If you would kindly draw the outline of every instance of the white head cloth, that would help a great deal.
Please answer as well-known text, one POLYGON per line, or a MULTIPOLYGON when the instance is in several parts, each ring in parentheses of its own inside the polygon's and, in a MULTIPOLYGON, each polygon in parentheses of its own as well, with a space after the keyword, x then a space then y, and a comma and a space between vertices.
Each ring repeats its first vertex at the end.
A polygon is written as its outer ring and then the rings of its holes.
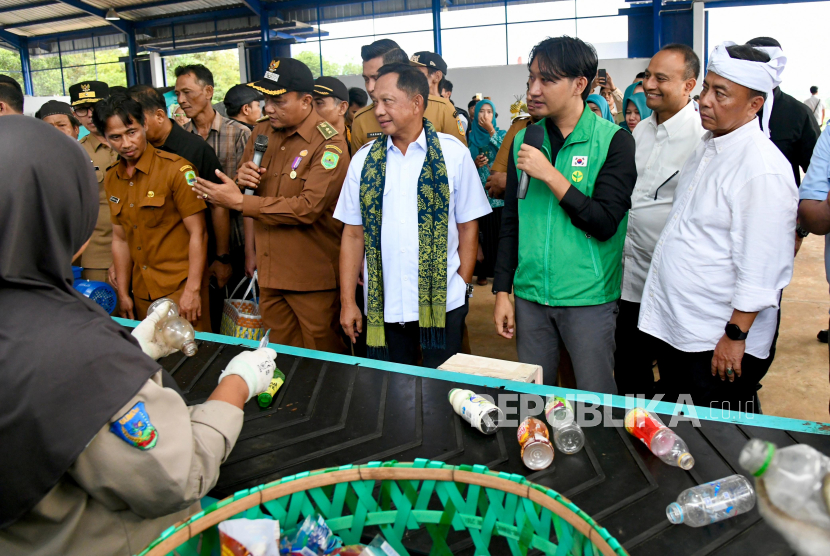
POLYGON ((731 58, 726 48, 737 44, 729 40, 715 47, 710 56, 707 70, 745 87, 766 93, 766 98, 763 109, 762 129, 769 138, 769 121, 773 106, 773 91, 781 82, 781 75, 785 68, 787 59, 782 50, 777 47, 752 47, 767 53, 770 57, 770 61, 766 63, 731 58))

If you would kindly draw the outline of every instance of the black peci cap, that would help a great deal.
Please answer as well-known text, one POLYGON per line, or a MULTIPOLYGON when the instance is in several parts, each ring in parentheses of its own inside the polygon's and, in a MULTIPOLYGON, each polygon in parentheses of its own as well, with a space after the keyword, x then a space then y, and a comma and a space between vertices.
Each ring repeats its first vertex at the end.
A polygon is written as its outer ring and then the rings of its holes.
POLYGON ((442 71, 445 77, 448 73, 447 65, 441 56, 435 53, 427 51, 420 51, 422 52, 417 52, 410 57, 410 65, 418 67, 426 67, 442 71))
POLYGON ((248 85, 266 95, 273 96, 278 96, 290 91, 311 93, 314 88, 314 79, 310 69, 301 61, 291 58, 276 58, 271 63, 262 79, 248 85))
POLYGON ((264 100, 264 95, 257 90, 245 84, 240 84, 232 87, 228 90, 224 98, 223 102, 225 105, 238 106, 242 106, 255 101, 260 101, 264 100))
POLYGON ((43 104, 40 109, 36 112, 35 117, 41 120, 48 116, 61 114, 69 116, 73 118, 75 117, 72 109, 69 104, 61 101, 51 100, 43 104))
POLYGON ((321 76, 315 80, 313 94, 321 96, 331 96, 343 101, 349 101, 349 97, 348 88, 339 79, 328 76, 321 76))
POLYGON ((72 106, 75 106, 88 103, 95 103, 108 97, 109 95, 109 88, 106 82, 95 81, 86 81, 75 84, 69 87, 70 102, 72 106))

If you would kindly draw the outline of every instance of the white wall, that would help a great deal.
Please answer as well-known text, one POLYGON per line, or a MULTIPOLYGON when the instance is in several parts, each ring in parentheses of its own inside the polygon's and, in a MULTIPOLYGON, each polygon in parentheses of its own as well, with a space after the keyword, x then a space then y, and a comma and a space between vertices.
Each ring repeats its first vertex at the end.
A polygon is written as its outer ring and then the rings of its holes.
MULTIPOLYGON (((517 95, 523 95, 526 89, 527 69, 526 65, 503 65, 499 66, 464 68, 450 68, 447 77, 453 84, 454 89, 452 98, 456 105, 466 110, 467 104, 475 93, 479 93, 491 99, 497 107, 498 117, 498 124, 501 129, 507 129, 510 125, 510 105, 514 103, 517 95)), ((645 70, 649 59, 610 59, 599 61, 599 68, 607 70, 614 80, 615 85, 624 91, 638 73, 645 70)), ((341 76, 340 78, 349 88, 354 87, 364 88, 362 76, 341 76)))

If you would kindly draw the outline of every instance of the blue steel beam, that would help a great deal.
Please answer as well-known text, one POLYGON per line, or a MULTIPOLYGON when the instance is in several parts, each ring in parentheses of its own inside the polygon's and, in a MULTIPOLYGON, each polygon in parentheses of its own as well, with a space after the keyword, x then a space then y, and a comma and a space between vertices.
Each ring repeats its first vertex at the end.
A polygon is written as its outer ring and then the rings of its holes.
POLYGON ((256 15, 259 16, 263 14, 267 15, 267 9, 264 9, 259 0, 241 0, 242 3, 252 12, 256 15))
POLYGON ((267 71, 271 61, 270 36, 270 24, 268 14, 267 12, 263 12, 260 16, 260 27, 261 49, 261 53, 260 57, 261 61, 261 67, 263 75, 267 71))
POLYGON ((133 86, 137 84, 135 65, 135 59, 137 56, 137 45, 134 32, 131 28, 127 33, 128 51, 128 61, 126 65, 127 80, 128 86, 133 86))
POLYGON ((209 21, 217 19, 226 19, 236 17, 251 17, 250 9, 246 7, 229 9, 212 11, 205 11, 193 14, 156 19, 152 19, 134 22, 132 26, 136 29, 143 29, 162 26, 209 21))
POLYGON ((432 16, 433 24, 434 46, 434 52, 439 55, 442 55, 441 32, 441 0, 432 0, 432 16))
POLYGON ((109 21, 105 19, 106 11, 87 4, 79 0, 59 0, 59 3, 64 4, 98 17, 106 21, 106 23, 114 27, 120 31, 129 34, 130 32, 130 22, 122 20, 116 21, 109 21))
POLYGON ((24 83, 24 93, 30 96, 34 96, 33 83, 32 79, 30 59, 27 39, 23 38, 19 48, 19 53, 21 61, 21 67, 24 83))
POLYGON ((19 48, 24 37, 11 33, 7 31, 0 30, 0 39, 4 40, 13 46, 19 48))
POLYGON ((655 54, 660 50, 661 46, 662 24, 662 18, 660 13, 662 6, 662 0, 652 0, 653 24, 653 53, 655 54))

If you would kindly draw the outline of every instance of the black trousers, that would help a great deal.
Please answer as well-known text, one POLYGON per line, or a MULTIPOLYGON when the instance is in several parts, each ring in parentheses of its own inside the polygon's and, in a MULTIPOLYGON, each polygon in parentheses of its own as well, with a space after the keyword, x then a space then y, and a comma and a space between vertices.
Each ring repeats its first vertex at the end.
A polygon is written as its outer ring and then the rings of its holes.
POLYGON ((640 308, 639 303, 620 300, 615 333, 615 340, 616 348, 614 356, 615 360, 614 375, 619 395, 642 395, 649 397, 653 396, 655 385, 653 375, 653 363, 656 358, 657 339, 652 336, 641 331, 637 327, 640 308))
POLYGON ((711 376, 711 362, 714 351, 691 353, 683 352, 660 340, 656 340, 658 366, 660 371, 659 391, 665 394, 664 401, 675 402, 680 394, 690 394, 694 405, 750 413, 760 413, 756 395, 760 380, 764 377, 770 366, 774 356, 773 352, 764 360, 745 353, 741 362, 742 374, 732 382, 727 379, 722 381, 718 375, 711 376))
POLYGON ((390 362, 412 365, 418 365, 421 352, 423 356, 422 367, 436 368, 454 355, 461 352, 464 326, 469 307, 469 298, 465 298, 464 305, 448 312, 446 316, 445 337, 445 347, 440 349, 421 349, 420 342, 420 329, 417 321, 402 323, 385 323, 385 333, 390 362))

